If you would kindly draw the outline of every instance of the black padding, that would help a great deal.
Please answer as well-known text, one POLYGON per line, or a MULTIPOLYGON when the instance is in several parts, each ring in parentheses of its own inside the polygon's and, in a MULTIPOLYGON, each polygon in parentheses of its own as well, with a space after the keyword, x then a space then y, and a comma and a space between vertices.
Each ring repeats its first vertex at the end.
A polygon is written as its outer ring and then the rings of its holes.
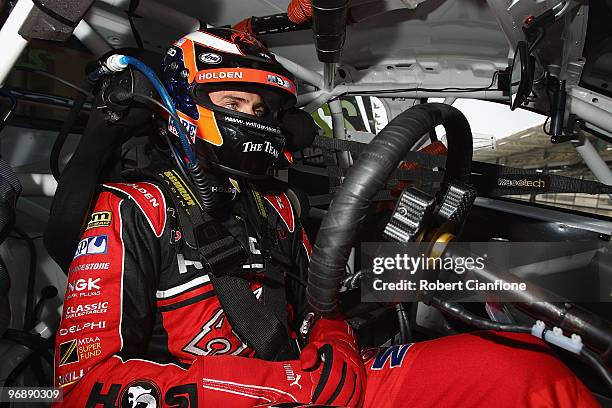
POLYGON ((61 175, 51 208, 49 221, 44 236, 44 243, 50 255, 64 271, 67 271, 91 205, 98 185, 109 166, 108 160, 116 149, 129 138, 129 128, 109 125, 100 111, 93 110, 81 140, 72 158, 61 175))
POLYGON ((295 152, 311 146, 317 133, 317 126, 312 116, 308 113, 298 108, 291 108, 281 113, 279 119, 286 136, 286 142, 285 149, 291 152, 295 152))
MULTIPOLYGON (((16 201, 22 189, 20 182, 6 161, 0 157, 0 243, 2 243, 14 225, 16 201)), ((4 334, 9 324, 11 316, 10 305, 8 297, 8 292, 10 288, 10 277, 4 263, 0 257, 0 337, 4 334)))
POLYGON ((55 41, 66 41, 71 35, 75 27, 82 19, 93 3, 93 0, 33 0, 35 6, 19 30, 19 34, 28 39, 39 39, 55 41))
POLYGON ((61 23, 69 26, 74 27, 79 23, 85 14, 93 4, 94 0, 48 0, 42 1, 38 0, 34 0, 35 5, 45 13, 52 17, 61 23))
MULTIPOLYGON (((51 209, 49 221, 44 236, 44 243, 50 255, 66 273, 69 266, 95 195, 98 184, 109 181, 111 172, 118 163, 113 162, 117 151, 125 141, 136 135, 146 134, 150 129, 152 110, 140 104, 136 103, 120 114, 121 118, 114 123, 109 123, 106 119, 107 112, 98 108, 92 109, 86 128, 73 156, 61 175, 51 209)), ((140 93, 150 94, 150 87, 143 76, 137 72, 127 71, 109 79, 112 84, 127 80, 131 89, 132 78, 136 90, 140 93)), ((114 50, 114 52, 137 57, 154 69, 159 68, 161 61, 161 56, 150 52, 133 49, 114 50)), ((95 97, 94 106, 104 106, 102 99, 103 90, 95 97)))

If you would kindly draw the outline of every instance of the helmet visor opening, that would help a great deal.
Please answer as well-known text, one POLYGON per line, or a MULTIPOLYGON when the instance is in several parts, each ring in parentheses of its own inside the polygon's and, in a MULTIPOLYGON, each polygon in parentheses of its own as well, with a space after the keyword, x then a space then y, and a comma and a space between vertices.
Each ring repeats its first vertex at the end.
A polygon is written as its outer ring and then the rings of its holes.
MULTIPOLYGON (((276 121, 279 112, 283 107, 283 97, 276 92, 258 84, 229 84, 215 84, 197 85, 194 87, 193 94, 195 102, 200 105, 208 108, 212 110, 229 109, 224 107, 225 106, 214 104, 210 97, 210 93, 221 91, 233 91, 257 94, 263 101, 264 112, 262 116, 256 116, 259 120, 276 121)), ((238 95, 237 99, 241 99, 238 95)), ((243 112, 239 113, 248 114, 243 112)))

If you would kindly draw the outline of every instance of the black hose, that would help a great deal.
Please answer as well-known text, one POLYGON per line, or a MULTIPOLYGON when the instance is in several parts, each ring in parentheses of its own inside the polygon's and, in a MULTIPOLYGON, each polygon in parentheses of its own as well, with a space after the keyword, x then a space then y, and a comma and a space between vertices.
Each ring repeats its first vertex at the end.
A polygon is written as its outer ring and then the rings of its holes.
POLYGON ((580 353, 580 357, 593 368, 595 369, 600 376, 604 381, 610 392, 612 392, 612 375, 608 369, 601 361, 596 354, 589 350, 584 346, 580 353))
POLYGON ((254 16, 250 18, 250 31, 256 36, 282 33, 308 29, 311 27, 309 23, 298 25, 292 22, 288 17, 287 13, 280 13, 278 14, 270 15, 258 17, 254 16))
POLYGON ((33 240, 23 231, 17 227, 14 227, 15 232, 25 240, 30 255, 28 277, 27 283, 26 300, 24 322, 24 330, 29 330, 35 325, 35 317, 34 310, 36 301, 34 291, 35 287, 37 260, 37 251, 33 240))
POLYGON ((469 325, 479 329, 488 330, 496 330, 508 332, 525 333, 531 334, 531 327, 529 326, 505 324, 496 322, 486 319, 480 317, 461 308, 457 305, 440 299, 435 297, 428 297, 426 304, 427 303, 441 310, 445 313, 469 325))
MULTIPOLYGON (((198 192, 202 202, 202 204, 207 211, 213 210, 215 206, 214 195, 209 181, 199 162, 195 162, 186 166, 191 176, 191 178, 198 192)), ((175 112, 171 112, 167 107, 158 101, 151 97, 143 94, 134 93, 133 96, 137 98, 141 98, 158 106, 164 110, 174 119, 176 124, 182 128, 184 134, 188 134, 175 112)), ((175 159, 181 171, 183 167, 179 162, 177 157, 171 145, 169 145, 170 150, 175 159)))
MULTIPOLYGON (((529 290, 506 292, 506 295, 511 296, 516 308, 524 312, 535 319, 544 321, 565 331, 578 334, 582 337, 583 341, 602 353, 606 362, 612 354, 612 324, 601 317, 566 301, 554 294, 532 282, 528 283, 529 290), (552 298, 559 299, 554 303, 541 300, 552 298)), ((515 284, 524 283, 522 279, 506 271, 500 269, 489 261, 481 268, 473 268, 464 279, 474 278, 481 282, 496 282, 501 281, 515 284)), ((445 257, 452 258, 460 258, 472 255, 469 251, 455 246, 445 251, 445 257)))
POLYGON ((195 163, 190 163, 187 167, 191 176, 191 178, 199 194, 202 201, 202 204, 206 210, 210 211, 210 210, 214 209, 215 204, 214 200, 214 196, 212 193, 212 188, 208 179, 208 178, 197 160, 195 163))
POLYGON ((400 332, 400 344, 404 344, 412 341, 412 336, 408 319, 405 308, 401 302, 396 305, 396 311, 398 319, 398 323, 400 332))
POLYGON ((309 304, 314 312, 326 317, 338 317, 338 293, 352 244, 361 223, 364 219, 373 198, 414 144, 425 134, 441 123, 447 131, 448 151, 444 181, 455 180, 466 184, 469 180, 472 156, 472 136, 468 121, 458 109, 445 104, 432 103, 417 105, 400 114, 385 127, 361 153, 335 196, 321 225, 310 263, 307 293, 309 304))
POLYGON ((0 337, 5 333, 10 323, 11 317, 11 312, 9 299, 8 295, 10 287, 10 277, 7 269, 4 263, 2 258, 0 256, 0 337))
MULTIPOLYGON (((532 334, 531 327, 527 326, 504 324, 485 319, 464 310, 457 305, 440 299, 435 297, 428 297, 429 304, 441 310, 445 313, 463 322, 479 329, 488 330, 496 330, 508 332, 525 333, 532 334)), ((612 391, 612 376, 610 372, 597 355, 584 346, 580 353, 581 359, 591 366, 600 376, 604 381, 609 390, 612 391)))
MULTIPOLYGON (((50 157, 50 169, 56 181, 59 181, 60 175, 61 175, 59 167, 59 159, 61 151, 69 134, 77 120, 84 104, 87 98, 87 95, 83 93, 79 93, 75 100, 73 105, 53 145, 50 157)), ((94 85, 89 81, 86 80, 81 86, 90 92, 94 85)))

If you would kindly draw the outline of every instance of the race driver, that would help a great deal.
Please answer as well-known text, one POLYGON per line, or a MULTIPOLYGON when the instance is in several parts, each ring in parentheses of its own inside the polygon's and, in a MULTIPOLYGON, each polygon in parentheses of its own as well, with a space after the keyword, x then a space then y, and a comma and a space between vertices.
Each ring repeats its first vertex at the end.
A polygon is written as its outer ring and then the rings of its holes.
MULTIPOLYGON (((226 407, 327 405, 331 406, 370 407, 585 407, 598 406, 588 389, 538 340, 524 335, 484 332, 460 335, 414 344, 359 350, 352 329, 345 321, 316 320, 300 350, 297 325, 306 311, 304 289, 310 245, 295 213, 296 205, 285 192, 260 191, 256 181, 264 178, 272 165, 283 157, 283 140, 276 114, 294 104, 296 91, 293 79, 258 40, 247 34, 229 29, 209 29, 189 34, 173 44, 164 61, 162 78, 176 105, 183 126, 192 139, 215 192, 214 220, 208 224, 228 233, 210 244, 239 243, 227 251, 242 248, 246 256, 222 257, 226 272, 193 248, 194 220, 184 215, 195 209, 193 189, 179 166, 157 169, 157 177, 102 185, 69 270, 62 321, 56 337, 55 385, 63 389, 65 407, 226 407), (281 326, 280 332, 261 329, 281 326)), ((168 124, 170 134, 177 130, 168 124)))

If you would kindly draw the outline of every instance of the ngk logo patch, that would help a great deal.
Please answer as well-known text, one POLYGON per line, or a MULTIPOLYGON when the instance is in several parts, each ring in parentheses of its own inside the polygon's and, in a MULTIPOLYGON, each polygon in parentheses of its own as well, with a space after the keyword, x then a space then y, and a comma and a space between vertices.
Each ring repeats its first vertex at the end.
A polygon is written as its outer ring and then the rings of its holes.
POLYGON ((101 278, 88 278, 86 279, 79 279, 73 282, 68 282, 68 292, 79 291, 84 291, 99 290, 100 286, 98 284, 101 278))
POLYGON ((85 297, 96 296, 100 294, 101 287, 99 284, 101 278, 88 278, 84 279, 78 279, 74 281, 69 281, 66 292, 66 300, 71 299, 77 297, 85 297))

